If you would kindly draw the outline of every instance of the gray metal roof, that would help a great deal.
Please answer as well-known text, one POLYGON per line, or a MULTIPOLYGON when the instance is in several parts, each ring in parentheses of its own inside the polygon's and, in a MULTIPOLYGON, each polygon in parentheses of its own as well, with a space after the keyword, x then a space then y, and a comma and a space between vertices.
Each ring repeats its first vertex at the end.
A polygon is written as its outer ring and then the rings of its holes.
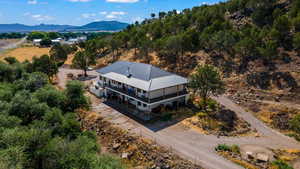
POLYGON ((142 89, 146 91, 151 91, 159 89, 178 85, 187 83, 187 79, 177 75, 167 72, 156 67, 148 64, 130 62, 122 61, 119 61, 96 71, 103 76, 135 87, 142 89))

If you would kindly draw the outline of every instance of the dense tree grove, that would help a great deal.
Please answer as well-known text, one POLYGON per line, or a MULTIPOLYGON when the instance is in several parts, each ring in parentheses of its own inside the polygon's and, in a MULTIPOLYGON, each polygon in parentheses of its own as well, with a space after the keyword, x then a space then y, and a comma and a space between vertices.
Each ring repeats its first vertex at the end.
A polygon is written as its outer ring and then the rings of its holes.
POLYGON ((25 37, 26 35, 22 33, 0 33, 0 39, 19 39, 25 37))
POLYGON ((101 49, 109 49, 115 58, 120 51, 134 49, 135 53, 147 60, 148 54, 153 51, 157 52, 158 56, 169 63, 180 63, 188 57, 187 53, 201 50, 221 56, 228 56, 227 61, 239 59, 239 62, 235 62, 240 69, 234 69, 238 71, 247 68, 247 62, 254 60, 262 60, 265 65, 269 65, 274 61, 280 59, 278 49, 282 48, 288 51, 296 50, 300 52, 299 42, 300 18, 300 0, 281 1, 271 0, 230 0, 230 1, 213 5, 204 5, 190 9, 186 9, 180 12, 175 10, 167 12, 161 12, 157 15, 152 13, 150 18, 145 20, 141 23, 137 22, 121 32, 115 33, 112 37, 98 40, 106 42, 106 46, 101 49))
POLYGON ((84 109, 89 107, 89 103, 87 99, 83 94, 83 86, 80 82, 74 81, 68 83, 67 87, 63 92, 57 89, 49 83, 47 75, 52 76, 55 72, 48 73, 45 69, 54 70, 56 68, 51 68, 50 57, 45 55, 38 59, 36 57, 31 64, 30 62, 20 63, 10 58, 5 61, 9 63, 0 62, 0 143, 0 168, 11 169, 25 169, 25 168, 38 169, 122 169, 123 167, 118 159, 110 155, 101 154, 99 145, 97 145, 95 134, 87 131, 81 131, 80 124, 76 119, 75 110, 79 108, 84 109))

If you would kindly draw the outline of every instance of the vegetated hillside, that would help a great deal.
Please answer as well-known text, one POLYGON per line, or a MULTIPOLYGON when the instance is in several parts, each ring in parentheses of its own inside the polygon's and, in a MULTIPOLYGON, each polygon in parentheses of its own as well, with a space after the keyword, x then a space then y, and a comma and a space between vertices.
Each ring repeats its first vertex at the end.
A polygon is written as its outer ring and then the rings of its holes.
POLYGON ((262 89, 268 91, 272 91, 273 89, 286 90, 282 95, 293 94, 291 96, 299 98, 299 73, 300 31, 300 0, 286 0, 282 1, 270 0, 231 0, 227 2, 209 6, 206 5, 190 9, 186 9, 179 13, 176 10, 168 12, 161 12, 157 15, 151 13, 151 18, 130 26, 125 30, 116 34, 109 40, 105 40, 109 48, 114 59, 118 59, 118 56, 124 51, 133 50, 135 58, 144 62, 150 62, 153 54, 159 61, 159 66, 184 75, 188 75, 199 62, 203 62, 212 64, 218 67, 223 73, 224 77, 231 78, 228 82, 229 87, 232 85, 233 92, 244 87, 256 89, 262 89))
POLYGON ((22 32, 41 31, 90 31, 119 31, 124 29, 129 25, 126 23, 124 23, 116 21, 101 21, 97 22, 93 22, 82 26, 60 25, 44 24, 43 24, 31 26, 20 24, 0 24, 0 32, 22 32))

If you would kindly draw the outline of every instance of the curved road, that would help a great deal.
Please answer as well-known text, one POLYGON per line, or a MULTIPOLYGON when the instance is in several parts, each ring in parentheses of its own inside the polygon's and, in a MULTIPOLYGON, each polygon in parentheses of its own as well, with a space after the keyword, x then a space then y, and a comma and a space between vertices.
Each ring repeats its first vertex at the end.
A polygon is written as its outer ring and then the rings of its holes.
MULTIPOLYGON (((207 135, 201 134, 193 129, 189 129, 181 125, 180 123, 167 125, 163 123, 151 125, 147 125, 141 124, 134 120, 122 114, 110 107, 102 103, 98 99, 93 96, 91 96, 93 111, 101 113, 102 116, 117 126, 127 130, 132 133, 146 137, 153 140, 159 144, 169 148, 184 158, 196 163, 207 169, 240 169, 243 168, 223 158, 215 153, 214 148, 219 144, 229 144, 246 145, 244 144, 258 145, 276 149, 284 148, 295 149, 300 149, 300 144, 293 139, 283 135, 280 133, 268 127, 262 122, 257 119, 251 114, 233 102, 225 96, 215 97, 213 98, 219 103, 236 112, 238 116, 248 122, 254 128, 258 131, 261 136, 259 137, 250 136, 244 137, 218 137, 211 135, 207 135)), ((67 73, 73 73, 75 74, 81 71, 61 68, 58 74, 59 84, 61 87, 65 87, 67 73)), ((96 72, 90 72, 94 74, 96 72)))

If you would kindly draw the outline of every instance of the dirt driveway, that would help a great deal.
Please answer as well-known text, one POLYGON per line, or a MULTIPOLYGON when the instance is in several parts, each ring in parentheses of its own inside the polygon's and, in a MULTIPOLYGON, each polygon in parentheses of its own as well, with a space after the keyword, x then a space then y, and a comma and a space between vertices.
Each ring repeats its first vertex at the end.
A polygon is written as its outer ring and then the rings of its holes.
MULTIPOLYGON (((262 136, 258 138, 253 136, 243 137, 221 137, 219 138, 215 136, 201 134, 195 130, 184 127, 180 123, 174 124, 159 123, 148 125, 142 124, 134 120, 106 105, 100 102, 100 100, 93 96, 91 96, 93 111, 98 112, 107 120, 120 127, 127 130, 132 133, 151 139, 163 146, 168 147, 179 155, 208 169, 240 169, 243 168, 221 157, 215 153, 214 148, 219 144, 231 144, 244 145, 248 144, 257 145, 273 148, 287 148, 300 149, 300 144, 294 140, 279 133, 271 129, 255 118, 251 113, 247 112, 224 96, 219 97, 215 99, 228 108, 236 112, 239 116, 245 120, 258 130, 258 131, 262 136)), ((66 80, 66 74, 71 73, 75 74, 82 71, 61 68, 58 75, 60 87, 64 87, 66 80)), ((96 72, 92 71, 91 74, 97 74, 96 72)))

